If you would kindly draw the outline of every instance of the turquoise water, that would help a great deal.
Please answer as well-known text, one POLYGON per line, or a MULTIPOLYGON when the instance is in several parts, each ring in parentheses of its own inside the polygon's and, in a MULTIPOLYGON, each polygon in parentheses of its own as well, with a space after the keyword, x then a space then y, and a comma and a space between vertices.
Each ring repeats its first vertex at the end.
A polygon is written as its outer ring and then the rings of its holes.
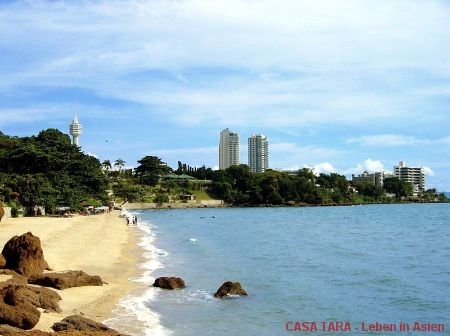
MULTIPOLYGON (((321 335, 321 321, 349 321, 354 335, 361 334, 361 323, 400 323, 429 322, 445 324, 445 333, 408 333, 435 335, 449 334, 450 302, 450 204, 419 204, 414 205, 387 205, 336 207, 292 208, 198 209, 143 211, 138 215, 151 229, 160 264, 151 274, 153 278, 161 276, 179 276, 186 280, 187 289, 172 291, 154 289, 150 299, 145 302, 145 307, 159 315, 159 323, 176 336, 193 335, 321 335), (218 300, 211 296, 225 280, 240 281, 248 293, 249 297, 218 300), (320 327, 318 332, 310 333, 288 332, 285 328, 287 321, 316 321, 320 327)), ((407 334, 396 331, 384 334, 407 334)))

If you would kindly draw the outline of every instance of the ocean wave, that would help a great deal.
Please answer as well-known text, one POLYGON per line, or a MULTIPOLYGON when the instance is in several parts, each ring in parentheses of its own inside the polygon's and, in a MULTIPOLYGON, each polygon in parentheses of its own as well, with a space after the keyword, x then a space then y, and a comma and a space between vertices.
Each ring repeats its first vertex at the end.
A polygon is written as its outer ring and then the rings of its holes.
MULTIPOLYGON (((112 312, 112 317, 103 323, 117 330, 121 330, 132 336, 164 336, 172 334, 172 332, 160 324, 160 315, 150 309, 151 302, 155 300, 159 293, 152 287, 147 289, 139 295, 130 295, 120 300, 115 308, 112 312)), ((156 236, 151 229, 157 228, 150 223, 140 219, 137 226, 141 230, 142 234, 137 245, 143 248, 145 252, 143 256, 145 260, 139 267, 145 271, 139 276, 130 278, 130 281, 151 285, 155 279, 153 276, 154 271, 165 266, 159 259, 168 255, 168 252, 160 249, 153 245, 156 236)), ((125 210, 120 214, 123 216, 136 216, 141 212, 129 212, 125 210)))
POLYGON ((212 303, 218 301, 214 297, 212 293, 205 290, 199 290, 183 289, 185 290, 175 291, 170 294, 171 300, 178 303, 184 303, 188 302, 195 303, 212 303))

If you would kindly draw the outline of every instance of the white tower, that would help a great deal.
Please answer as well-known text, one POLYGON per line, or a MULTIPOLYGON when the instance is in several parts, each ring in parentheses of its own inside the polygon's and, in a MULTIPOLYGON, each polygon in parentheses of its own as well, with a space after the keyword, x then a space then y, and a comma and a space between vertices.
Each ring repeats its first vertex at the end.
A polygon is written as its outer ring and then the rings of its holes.
POLYGON ((70 133, 72 136, 72 144, 79 146, 79 139, 78 141, 79 136, 83 134, 82 128, 82 124, 80 124, 77 118, 77 116, 75 116, 71 124, 70 125, 70 133))

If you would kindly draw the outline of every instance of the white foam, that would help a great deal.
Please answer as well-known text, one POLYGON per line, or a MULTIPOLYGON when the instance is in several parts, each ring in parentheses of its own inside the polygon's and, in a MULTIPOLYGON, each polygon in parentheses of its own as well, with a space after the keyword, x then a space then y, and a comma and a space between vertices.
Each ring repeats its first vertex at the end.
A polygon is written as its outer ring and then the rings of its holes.
POLYGON ((199 239, 193 238, 188 239, 192 242, 195 242, 199 239))
MULTIPOLYGON (((151 335, 160 336, 170 335, 172 332, 161 325, 160 320, 160 315, 154 312, 149 309, 149 303, 155 300, 158 293, 152 286, 140 296, 128 296, 120 300, 112 313, 113 317, 103 322, 107 325, 117 330, 121 330, 126 333, 133 336, 151 335)), ((137 227, 144 233, 137 244, 145 250, 144 256, 145 262, 138 266, 145 271, 141 276, 131 278, 129 280, 150 285, 156 280, 152 275, 154 271, 164 266, 160 258, 169 255, 166 251, 156 248, 153 244, 155 236, 151 229, 156 227, 145 221, 141 220, 137 227)), ((123 209, 123 217, 136 215, 123 209)))

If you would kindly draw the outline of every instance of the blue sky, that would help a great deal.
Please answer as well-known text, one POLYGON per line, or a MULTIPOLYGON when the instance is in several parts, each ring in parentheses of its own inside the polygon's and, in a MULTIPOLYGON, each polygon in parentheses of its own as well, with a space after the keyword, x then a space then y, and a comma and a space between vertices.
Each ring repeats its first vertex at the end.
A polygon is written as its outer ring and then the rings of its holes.
POLYGON ((32 135, 45 128, 54 127, 66 132, 73 115, 77 114, 86 131, 80 140, 84 151, 94 154, 101 160, 123 158, 131 167, 144 155, 157 155, 174 167, 178 159, 193 165, 218 166, 218 132, 227 127, 241 134, 241 162, 246 163, 247 137, 257 132, 268 136, 270 145, 270 164, 272 168, 294 169, 307 166, 323 172, 334 171, 348 175, 368 170, 389 170, 402 159, 411 165, 428 167, 427 185, 450 191, 450 2, 433 0, 421 1, 364 0, 332 1, 271 0, 87 1, 31 1, 0 1, 0 130, 11 135, 32 135))

